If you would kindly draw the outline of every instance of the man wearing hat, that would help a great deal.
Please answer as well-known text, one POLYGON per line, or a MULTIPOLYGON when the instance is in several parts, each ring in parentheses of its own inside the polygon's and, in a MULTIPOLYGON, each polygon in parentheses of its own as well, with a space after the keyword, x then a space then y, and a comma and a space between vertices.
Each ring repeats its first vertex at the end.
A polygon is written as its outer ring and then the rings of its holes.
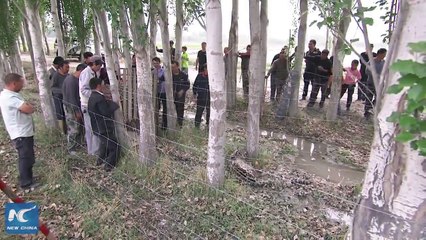
POLYGON ((89 84, 90 79, 98 77, 97 74, 100 70, 104 62, 100 56, 94 55, 88 59, 88 65, 81 73, 79 79, 79 89, 81 104, 81 109, 83 113, 84 124, 85 128, 85 137, 87 145, 87 150, 89 155, 97 155, 99 150, 99 144, 100 142, 98 136, 94 135, 92 130, 90 116, 88 110, 88 101, 92 91, 89 84))

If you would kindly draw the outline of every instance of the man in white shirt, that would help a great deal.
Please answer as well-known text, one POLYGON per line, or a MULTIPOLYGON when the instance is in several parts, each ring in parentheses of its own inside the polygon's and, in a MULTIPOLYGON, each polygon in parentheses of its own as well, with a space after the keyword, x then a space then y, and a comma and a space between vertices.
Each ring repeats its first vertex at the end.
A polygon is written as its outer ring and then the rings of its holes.
POLYGON ((34 133, 33 120, 31 114, 35 111, 32 105, 26 102, 20 93, 24 85, 24 78, 18 74, 14 73, 11 73, 6 75, 4 80, 5 86, 3 90, 0 94, 0 107, 5 126, 8 133, 18 152, 18 156, 19 160, 18 164, 19 174, 19 179, 20 187, 24 189, 30 189, 37 186, 33 178, 33 173, 32 169, 35 162, 34 145, 34 133))
POLYGON ((90 116, 88 110, 88 101, 90 96, 92 92, 89 85, 90 79, 97 77, 97 72, 99 72, 103 64, 101 57, 96 55, 89 58, 88 62, 88 66, 81 73, 79 79, 79 88, 81 103, 81 109, 83 113, 84 122, 85 130, 85 137, 87 145, 87 150, 89 155, 94 155, 96 156, 99 150, 99 146, 100 142, 99 138, 95 135, 93 133, 91 125, 90 116))

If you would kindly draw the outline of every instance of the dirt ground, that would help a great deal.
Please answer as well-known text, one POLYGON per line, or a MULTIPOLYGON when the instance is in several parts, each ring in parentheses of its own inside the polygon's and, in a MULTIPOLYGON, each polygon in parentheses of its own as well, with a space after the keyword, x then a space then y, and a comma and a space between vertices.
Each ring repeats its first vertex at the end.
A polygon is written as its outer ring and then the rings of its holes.
MULTIPOLYGON (((160 135, 157 140, 159 157, 156 163, 146 166, 138 164, 138 156, 134 149, 125 149, 126 154, 122 159, 118 168, 111 173, 106 173, 93 165, 95 161, 81 150, 76 158, 67 156, 65 149, 66 137, 44 127, 39 106, 36 115, 36 150, 37 160, 35 171, 40 175, 43 186, 33 191, 23 192, 17 188, 16 154, 3 127, 0 131, 0 159, 4 168, 0 171, 2 178, 26 199, 35 201, 41 205, 41 217, 58 236, 69 239, 156 239, 160 238, 227 239, 344 239, 347 229, 346 218, 342 217, 350 214, 356 203, 360 188, 359 184, 338 184, 292 166, 290 159, 294 158, 298 150, 287 140, 274 140, 267 137, 261 137, 261 155, 256 159, 247 158, 244 150, 246 143, 245 130, 237 124, 244 123, 246 117, 244 103, 240 102, 235 111, 227 113, 231 124, 227 129, 226 160, 226 181, 223 188, 211 188, 206 183, 206 167, 208 135, 206 131, 193 129, 192 120, 188 120, 181 132, 172 136, 160 135)), ((371 124, 362 119, 360 102, 354 102, 353 111, 339 118, 335 123, 325 122, 322 110, 307 111, 303 108, 305 103, 301 102, 300 118, 276 122, 273 116, 273 104, 266 104, 264 117, 261 122, 261 129, 281 132, 309 140, 321 142, 349 152, 350 156, 344 164, 361 169, 365 168, 373 132, 371 124)), ((32 77, 30 73, 27 77, 30 83, 23 95, 37 106, 37 89, 31 82, 32 77)), ((1 194, 0 202, 4 203, 8 200, 1 194)), ((1 232, 0 238, 10 238, 1 232)))

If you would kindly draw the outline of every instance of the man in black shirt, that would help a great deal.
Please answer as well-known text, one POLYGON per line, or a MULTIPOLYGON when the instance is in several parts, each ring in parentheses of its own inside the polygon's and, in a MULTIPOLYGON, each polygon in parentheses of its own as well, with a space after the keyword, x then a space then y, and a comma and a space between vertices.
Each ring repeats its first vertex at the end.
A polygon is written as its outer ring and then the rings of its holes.
POLYGON ((328 57, 329 51, 325 48, 321 53, 320 57, 316 56, 305 56, 305 59, 312 61, 317 67, 316 71, 317 77, 313 81, 312 85, 312 89, 309 101, 307 107, 313 107, 315 103, 319 91, 321 88, 321 100, 318 107, 323 108, 326 97, 326 93, 328 81, 329 78, 332 73, 332 63, 328 57))
POLYGON ((205 66, 201 66, 202 70, 202 72, 198 74, 195 80, 193 87, 193 94, 197 101, 197 107, 195 119, 195 127, 199 128, 200 126, 202 115, 204 111, 205 108, 206 110, 206 122, 207 126, 209 124, 210 112, 210 97, 209 84, 208 75, 207 64, 203 65, 205 66))
MULTIPOLYGON (((173 47, 174 43, 174 41, 172 40, 169 41, 170 47, 171 57, 171 61, 174 60, 175 56, 175 48, 173 47)), ((156 46, 156 51, 162 53, 163 53, 163 49, 158 49, 156 46)))
POLYGON ((247 101, 248 100, 249 90, 249 74, 248 76, 250 58, 251 52, 251 45, 247 45, 245 53, 242 53, 238 52, 238 55, 241 59, 241 67, 243 86, 244 97, 247 101))
MULTIPOLYGON (((190 86, 190 83, 188 79, 188 75, 184 72, 179 69, 179 63, 176 61, 172 61, 171 66, 173 82, 173 86, 174 100, 176 110, 177 118, 177 123, 181 128, 183 124, 184 114, 184 108, 186 93, 190 86)), ((167 111, 166 104, 163 103, 163 119, 162 128, 165 129, 167 128, 167 111)), ((162 75, 159 80, 161 82, 165 82, 164 75, 162 75)), ((163 99, 166 99, 166 95, 164 91, 163 99)))
POLYGON ((315 64, 315 60, 313 60, 316 56, 320 57, 321 53, 319 49, 315 48, 316 44, 316 40, 310 40, 308 46, 309 50, 306 52, 305 57, 305 61, 306 65, 305 70, 303 75, 304 79, 304 85, 302 97, 302 100, 306 100, 306 96, 308 95, 308 91, 310 82, 313 82, 316 77, 317 69, 317 65, 315 64))
POLYGON ((102 92, 102 80, 98 78, 92 78, 89 83, 92 93, 89 98, 88 107, 93 133, 99 137, 100 141, 100 147, 97 161, 97 165, 105 164, 105 170, 109 171, 116 166, 119 155, 119 147, 115 136, 114 129, 115 129, 113 119, 114 112, 119 108, 118 104, 110 100, 107 100, 102 92))
POLYGON ((200 70, 200 67, 207 63, 206 48, 206 42, 204 42, 201 44, 202 48, 197 54, 197 57, 195 65, 196 71, 197 69, 199 73, 203 72, 200 70))
MULTIPOLYGON (((366 66, 362 60, 363 59, 367 64, 369 61, 369 59, 367 51, 369 50, 366 50, 366 52, 361 53, 361 58, 360 60, 361 66, 360 70, 361 74, 361 79, 358 84, 358 100, 362 100, 362 101, 366 99, 366 94, 367 89, 366 86, 368 78, 368 75, 366 70, 366 66)), ((374 45, 370 43, 370 48, 372 52, 374 45)), ((375 57, 378 55, 377 54, 373 52, 373 57, 375 57)))
POLYGON ((53 100, 55 108, 56 117, 58 121, 60 127, 63 133, 66 134, 67 130, 67 128, 65 122, 65 117, 63 105, 63 101, 62 86, 65 79, 68 75, 69 69, 69 62, 64 60, 65 61, 63 61, 59 63, 57 71, 53 74, 52 79, 52 83, 51 87, 53 100))
POLYGON ((79 78, 81 71, 85 69, 88 66, 85 64, 79 64, 76 69, 74 73, 69 75, 66 77, 62 86, 63 100, 64 111, 67 124, 67 132, 68 150, 70 154, 74 155, 77 148, 82 144, 83 138, 83 133, 82 128, 83 124, 82 119, 81 105, 79 93, 79 78))

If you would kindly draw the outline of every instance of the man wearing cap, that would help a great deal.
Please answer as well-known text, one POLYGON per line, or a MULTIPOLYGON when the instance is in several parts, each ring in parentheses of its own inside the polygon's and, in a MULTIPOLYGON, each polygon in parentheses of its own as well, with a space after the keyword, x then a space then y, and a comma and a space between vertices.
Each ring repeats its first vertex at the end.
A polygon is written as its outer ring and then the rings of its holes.
POLYGON ((97 155, 99 148, 99 138, 95 135, 94 135, 92 130, 90 116, 88 110, 88 101, 92 91, 89 84, 90 79, 97 77, 97 72, 99 72, 103 64, 102 57, 96 55, 89 58, 88 62, 88 66, 81 72, 79 79, 79 91, 81 103, 81 109, 83 113, 83 117, 85 129, 85 137, 87 145, 87 150, 89 155, 97 155))
POLYGON ((312 89, 309 101, 307 107, 314 107, 318 93, 321 88, 321 100, 319 104, 319 108, 323 108, 326 97, 327 84, 329 77, 332 73, 332 63, 328 57, 329 51, 325 48, 321 53, 320 57, 316 56, 305 56, 305 59, 312 61, 317 66, 316 73, 316 77, 313 82, 312 89))
MULTIPOLYGON (((170 45, 171 59, 171 61, 174 60, 175 56, 175 48, 173 47, 174 43, 174 41, 172 40, 169 41, 170 45)), ((163 53, 163 49, 158 49, 156 46, 156 51, 162 53, 163 53)))
POLYGON ((49 80, 51 80, 53 76, 54 73, 58 70, 59 66, 60 63, 64 61, 64 58, 60 56, 56 56, 58 57, 55 57, 52 65, 50 69, 49 70, 49 80))
POLYGON ((75 155, 75 151, 82 143, 82 136, 83 119, 81 110, 81 106, 79 90, 79 78, 82 71, 88 66, 85 64, 79 64, 76 69, 74 73, 67 76, 64 81, 62 87, 63 99, 63 103, 66 120, 68 129, 67 130, 68 151, 71 155, 75 155))

